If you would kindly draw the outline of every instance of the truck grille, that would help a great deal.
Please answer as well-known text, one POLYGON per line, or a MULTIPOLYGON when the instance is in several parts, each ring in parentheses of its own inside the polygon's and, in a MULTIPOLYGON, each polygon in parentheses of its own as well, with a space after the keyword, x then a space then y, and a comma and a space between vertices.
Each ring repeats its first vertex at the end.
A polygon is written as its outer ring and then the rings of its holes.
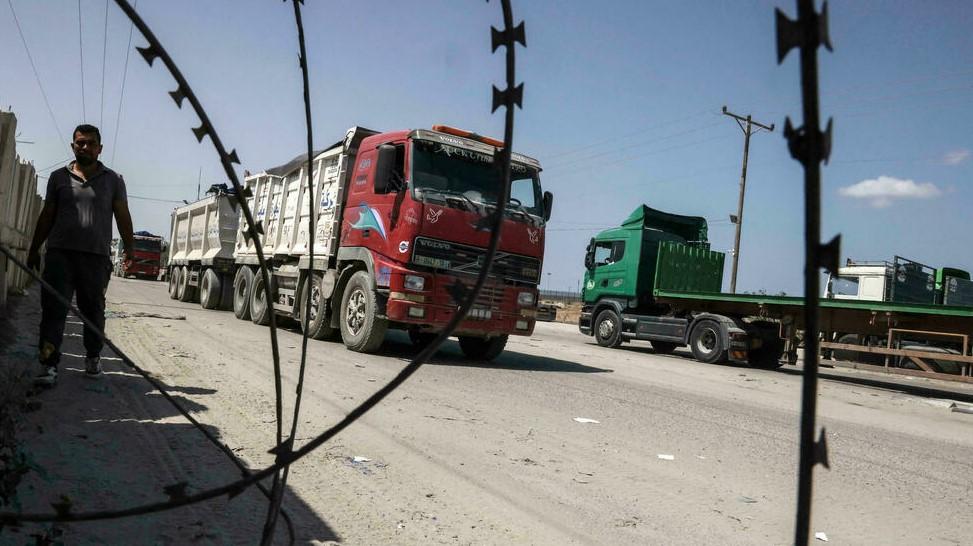
MULTIPOLYGON (((452 272, 476 275, 480 272, 485 259, 486 249, 439 240, 420 237, 416 239, 412 259, 414 264, 452 272)), ((491 276, 519 283, 538 284, 540 275, 540 259, 497 251, 491 271, 491 276)))

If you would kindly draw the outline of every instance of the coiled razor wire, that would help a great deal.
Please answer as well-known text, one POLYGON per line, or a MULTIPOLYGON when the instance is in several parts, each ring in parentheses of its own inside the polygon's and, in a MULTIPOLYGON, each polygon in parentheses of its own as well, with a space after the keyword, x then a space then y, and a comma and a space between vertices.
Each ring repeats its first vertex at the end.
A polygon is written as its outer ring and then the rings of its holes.
MULTIPOLYGON (((280 370, 276 342, 276 325, 271 312, 271 332, 274 357, 278 418, 277 422, 278 444, 271 452, 276 456, 273 464, 233 482, 192 494, 186 494, 188 482, 180 482, 163 489, 169 500, 114 510, 74 512, 68 503, 53 503, 54 513, 22 513, 0 512, 0 522, 70 522, 112 519, 160 512, 205 501, 226 495, 232 498, 270 476, 275 476, 274 487, 280 487, 279 472, 316 449, 355 422, 411 377, 451 334, 465 317, 486 281, 496 255, 505 212, 510 192, 510 166, 514 124, 514 106, 522 107, 523 84, 516 84, 515 69, 515 45, 527 46, 523 22, 514 27, 510 0, 500 0, 505 29, 491 28, 491 45, 493 53, 501 46, 506 48, 506 89, 502 90, 493 85, 492 112, 503 106, 505 110, 504 148, 494 149, 494 166, 498 171, 501 189, 495 209, 477 224, 477 228, 492 231, 484 265, 471 289, 458 280, 452 291, 453 299, 462 302, 444 329, 395 377, 337 423, 314 438, 297 450, 293 450, 293 436, 282 443, 280 370)), ((197 98, 173 61, 145 23, 125 0, 115 1, 149 42, 149 47, 136 48, 150 66, 157 57, 162 60, 180 86, 169 94, 179 107, 187 98, 201 120, 200 127, 192 129, 199 142, 209 134, 227 174, 239 196, 250 238, 254 239, 268 300, 273 301, 273 292, 259 239, 262 229, 254 222, 232 164, 239 163, 235 150, 227 153, 197 98)), ((0 246, 0 251, 49 291, 60 296, 54 289, 4 247, 0 246)), ((95 330, 98 336, 133 368, 140 369, 100 331, 95 330)), ((170 396, 165 397, 198 428, 205 430, 170 396)), ((267 518, 275 517, 281 500, 271 493, 272 506, 267 518)), ((142 371, 143 376, 165 395, 164 388, 142 371)), ((80 319, 91 327, 91 322, 72 307, 80 319)), ((273 528, 269 520, 264 529, 273 528)), ((294 16, 300 21, 298 8, 294 16)), ((62 303, 71 303, 61 296, 62 303)), ((314 222, 312 213, 308 221, 314 222)))

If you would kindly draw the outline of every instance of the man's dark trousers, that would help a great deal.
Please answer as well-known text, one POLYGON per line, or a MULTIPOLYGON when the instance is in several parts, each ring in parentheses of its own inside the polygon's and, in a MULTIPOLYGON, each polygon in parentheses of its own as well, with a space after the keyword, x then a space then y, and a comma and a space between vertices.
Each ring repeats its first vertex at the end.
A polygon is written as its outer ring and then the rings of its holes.
MULTIPOLYGON (((105 318, 105 295, 112 269, 111 261, 108 256, 85 252, 57 249, 48 249, 42 278, 69 301, 76 295, 77 309, 100 330, 104 332, 105 318)), ((68 309, 45 289, 41 296, 42 317, 40 326, 39 345, 42 350, 46 341, 54 346, 55 352, 43 364, 54 365, 60 360, 60 352, 68 309)), ((104 343, 88 325, 84 325, 83 339, 87 357, 99 357, 104 343)))

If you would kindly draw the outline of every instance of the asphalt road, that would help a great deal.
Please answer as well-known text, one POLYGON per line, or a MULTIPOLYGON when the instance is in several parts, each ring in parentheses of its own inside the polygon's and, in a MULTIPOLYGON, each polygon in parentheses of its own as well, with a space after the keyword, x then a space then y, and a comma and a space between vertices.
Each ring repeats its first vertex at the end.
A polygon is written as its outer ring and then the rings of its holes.
MULTIPOLYGON (((286 504, 298 524, 300 544, 333 540, 348 544, 787 544, 793 542, 801 376, 797 368, 770 371, 695 363, 685 354, 654 356, 648 344, 633 343, 614 350, 599 347, 569 324, 541 323, 531 337, 512 338, 506 352, 493 365, 466 361, 453 341, 377 409, 292 468, 286 504)), ((879 374, 838 371, 820 384, 819 421, 827 430, 831 469, 816 470, 812 532, 822 532, 834 544, 971 544, 973 532, 973 416, 949 411, 948 402, 917 395, 910 386, 956 390, 955 398, 970 400, 970 391, 943 382, 908 379, 881 389, 879 374)), ((133 358, 169 385, 253 467, 270 463, 275 428, 273 376, 268 329, 238 320, 230 313, 169 300, 164 283, 113 279, 109 291, 109 335, 133 358)), ((380 355, 350 353, 341 343, 311 341, 298 445, 331 425, 401 369, 414 352, 403 334, 390 333, 380 355)), ((179 424, 179 436, 152 443, 155 456, 144 459, 145 480, 154 480, 151 467, 161 459, 183 461, 174 469, 193 472, 192 459, 212 449, 179 424)), ((289 417, 299 362, 300 332, 291 325, 279 331, 287 413, 289 417)), ((109 395, 129 388, 149 398, 146 387, 120 386, 121 364, 107 359, 109 395)), ((263 517, 252 509, 218 524, 231 535, 263 517)), ((149 412, 136 419, 176 426, 181 418, 149 412)))

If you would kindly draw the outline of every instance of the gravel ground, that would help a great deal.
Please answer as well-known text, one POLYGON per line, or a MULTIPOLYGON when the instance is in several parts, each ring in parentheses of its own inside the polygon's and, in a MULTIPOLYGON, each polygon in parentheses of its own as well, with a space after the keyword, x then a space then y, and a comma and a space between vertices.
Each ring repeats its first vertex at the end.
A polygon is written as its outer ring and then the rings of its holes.
MULTIPOLYGON (((285 505, 298 528, 298 543, 408 544, 788 544, 793 540, 800 378, 799 368, 770 371, 695 363, 684 353, 657 357, 646 344, 634 343, 615 350, 600 348, 569 324, 541 323, 532 337, 513 338, 502 358, 490 366, 466 361, 453 341, 380 407, 292 468, 285 505)), ((948 399, 973 402, 973 388, 934 380, 887 377, 855 370, 828 370, 820 387, 819 416, 828 433, 831 470, 816 470, 813 532, 823 532, 835 544, 968 544, 973 532, 973 415, 951 412, 948 399)), ((23 441, 47 474, 27 478, 25 510, 46 510, 61 494, 69 496, 77 510, 117 507, 164 498, 162 487, 186 479, 191 492, 236 478, 236 470, 141 379, 114 360, 106 359, 107 377, 97 382, 84 379, 80 358, 68 357, 60 386, 37 396, 43 408, 26 416, 23 441)), ((109 291, 109 335, 135 360, 169 386, 180 400, 254 468, 270 464, 274 435, 273 377, 267 329, 234 319, 233 314, 169 300, 164 284, 113 278, 109 291)), ((63 526, 70 543, 180 544, 191 543, 241 544, 258 542, 265 501, 254 492, 149 517, 63 526)), ((401 369, 414 352, 403 335, 391 332, 380 355, 352 354, 339 343, 311 341, 298 445, 331 425, 401 369)), ((280 334, 286 415, 291 410, 299 359, 300 333, 286 328, 280 334)), ((80 355, 80 337, 70 336, 67 352, 80 355)), ((26 537, 35 527, 1 537, 26 537)), ((80 332, 79 324, 68 324, 71 335, 80 332)))

